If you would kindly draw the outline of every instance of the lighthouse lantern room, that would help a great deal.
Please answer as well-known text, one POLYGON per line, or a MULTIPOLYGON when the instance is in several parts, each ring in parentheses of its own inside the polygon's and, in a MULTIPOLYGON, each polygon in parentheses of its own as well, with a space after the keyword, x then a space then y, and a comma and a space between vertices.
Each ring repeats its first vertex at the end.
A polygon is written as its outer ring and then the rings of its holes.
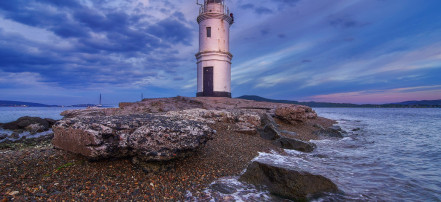
POLYGON ((204 0, 203 4, 200 4, 198 0, 197 3, 200 6, 199 15, 197 19, 199 26, 199 51, 196 55, 197 63, 197 97, 231 97, 231 61, 233 56, 229 51, 229 30, 234 21, 233 14, 229 12, 228 8, 223 0, 204 0))

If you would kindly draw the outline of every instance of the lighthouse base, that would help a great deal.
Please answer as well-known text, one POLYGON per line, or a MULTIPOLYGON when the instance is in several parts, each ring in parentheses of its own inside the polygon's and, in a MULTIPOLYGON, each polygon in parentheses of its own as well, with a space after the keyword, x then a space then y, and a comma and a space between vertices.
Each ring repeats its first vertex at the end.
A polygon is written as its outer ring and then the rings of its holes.
POLYGON ((213 92, 199 92, 195 95, 198 97, 226 97, 231 98, 231 93, 229 92, 221 92, 215 91, 213 92))

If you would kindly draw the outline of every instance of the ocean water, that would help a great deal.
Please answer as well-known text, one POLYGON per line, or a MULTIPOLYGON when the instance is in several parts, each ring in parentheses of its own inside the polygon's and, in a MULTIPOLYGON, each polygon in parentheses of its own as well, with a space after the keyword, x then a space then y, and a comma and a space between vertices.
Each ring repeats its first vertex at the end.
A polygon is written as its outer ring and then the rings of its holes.
MULTIPOLYGON (((321 116, 339 121, 338 125, 348 132, 343 139, 326 139, 313 141, 318 147, 313 153, 304 153, 291 150, 285 150, 290 155, 282 156, 274 153, 260 153, 256 160, 262 161, 287 167, 298 168, 316 174, 322 175, 331 179, 340 189, 341 193, 327 194, 311 200, 316 201, 441 201, 441 109, 386 109, 356 108, 315 108, 316 112, 321 116)), ((237 175, 221 179, 213 183, 223 184, 236 189, 235 193, 225 194, 209 189, 205 191, 207 195, 218 199, 253 200, 257 201, 264 200, 278 201, 279 199, 265 192, 258 191, 250 185, 243 184, 237 181, 237 175)))
POLYGON ((0 123, 5 123, 17 120, 19 118, 24 116, 28 116, 46 118, 51 118, 57 120, 61 119, 62 117, 60 113, 67 110, 80 109, 82 108, 76 108, 70 107, 66 108, 60 107, 0 107, 0 123))
MULTIPOLYGON (((67 110, 80 109, 83 108, 75 108, 71 107, 67 108, 57 107, 0 107, 0 123, 5 123, 17 120, 19 118, 25 116, 37 117, 46 118, 51 118, 57 120, 61 119, 62 117, 60 113, 67 110)), ((1 142, 8 140, 14 141, 23 138, 21 137, 32 138, 36 138, 45 135, 52 132, 52 130, 51 130, 35 134, 31 134, 28 132, 24 132, 20 134, 18 139, 15 139, 11 137, 6 138, 0 141, 1 142)), ((4 130, 0 128, 0 134, 4 134, 11 135, 14 131, 4 130)))

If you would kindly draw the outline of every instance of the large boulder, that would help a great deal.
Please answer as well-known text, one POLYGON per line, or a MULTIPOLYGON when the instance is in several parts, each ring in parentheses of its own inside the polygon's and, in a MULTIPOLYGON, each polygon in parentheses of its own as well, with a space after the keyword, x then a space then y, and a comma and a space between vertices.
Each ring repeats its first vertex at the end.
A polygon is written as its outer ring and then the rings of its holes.
POLYGON ((275 110, 275 115, 276 117, 292 124, 295 124, 300 122, 304 122, 308 119, 313 119, 317 118, 317 114, 310 107, 299 105, 285 105, 283 106, 277 107, 275 110))
POLYGON ((297 150, 297 151, 308 152, 312 152, 316 147, 317 146, 313 143, 307 142, 292 138, 282 137, 274 141, 274 144, 284 149, 297 150))
POLYGON ((325 192, 333 192, 338 191, 337 186, 330 180, 320 175, 316 175, 303 171, 290 169, 263 163, 261 162, 255 161, 249 165, 246 171, 238 180, 255 185, 259 188, 266 189, 271 193, 278 196, 294 200, 306 200, 310 197, 325 192))
POLYGON ((26 130, 31 132, 32 133, 41 132, 49 130, 51 126, 55 123, 55 121, 51 119, 43 119, 38 117, 34 117, 24 116, 26 117, 21 117, 15 121, 7 123, 6 123, 2 125, 3 129, 12 130, 26 130))
POLYGON ((131 157, 135 156, 142 161, 165 161, 184 156, 205 144, 211 137, 211 135, 215 132, 204 123, 197 121, 151 114, 135 114, 131 115, 111 116, 75 116, 71 118, 65 118, 57 122, 53 127, 54 134, 53 145, 57 148, 83 155, 92 160, 107 158, 122 157, 131 157))

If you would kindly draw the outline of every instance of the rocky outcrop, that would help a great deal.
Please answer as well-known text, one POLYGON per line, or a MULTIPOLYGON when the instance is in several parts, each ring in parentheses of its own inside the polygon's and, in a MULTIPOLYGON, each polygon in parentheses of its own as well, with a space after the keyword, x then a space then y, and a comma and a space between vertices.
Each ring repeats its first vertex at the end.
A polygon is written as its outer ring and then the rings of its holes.
POLYGON ((30 117, 26 116, 20 118, 15 121, 3 124, 2 128, 7 130, 22 131, 29 131, 30 133, 34 133, 43 132, 49 130, 56 121, 52 119, 47 118, 45 119, 37 117, 30 117))
POLYGON ((275 144, 280 147, 284 149, 297 150, 297 151, 308 152, 312 152, 316 147, 317 146, 313 143, 307 142, 300 140, 299 140, 292 138, 282 137, 274 141, 275 144))
POLYGON ((104 109, 96 108, 66 111, 61 114, 65 117, 53 127, 55 135, 53 142, 55 147, 86 156, 93 159, 134 156, 140 161, 160 161, 169 160, 182 156, 189 151, 193 151, 204 144, 214 131, 207 126, 218 122, 232 124, 232 131, 252 135, 258 133, 266 139, 275 140, 281 137, 275 121, 272 116, 278 109, 281 113, 276 113, 277 117, 283 120, 303 120, 316 118, 316 114, 309 107, 294 105, 251 101, 247 100, 224 98, 196 98, 176 97, 174 98, 146 99, 136 103, 121 103, 119 108, 104 109))
POLYGON ((53 126, 53 130, 55 134, 53 141, 53 145, 57 148, 83 155, 91 159, 97 159, 135 156, 139 159, 145 161, 161 161, 174 159, 186 155, 186 153, 193 151, 206 143, 214 132, 204 123, 186 119, 149 114, 138 115, 109 116, 80 116, 62 119, 53 126))
POLYGON ((278 107, 275 109, 275 113, 276 117, 281 119, 292 124, 302 123, 306 121, 308 119, 313 119, 317 118, 317 114, 309 107, 300 105, 286 105, 284 106, 278 107))
POLYGON ((338 191, 337 186, 330 180, 320 175, 315 175, 304 171, 285 168, 254 161, 248 167, 246 171, 238 180, 255 185, 259 188, 266 189, 271 193, 282 197, 294 200, 307 200, 308 197, 325 192, 333 192, 338 191))

